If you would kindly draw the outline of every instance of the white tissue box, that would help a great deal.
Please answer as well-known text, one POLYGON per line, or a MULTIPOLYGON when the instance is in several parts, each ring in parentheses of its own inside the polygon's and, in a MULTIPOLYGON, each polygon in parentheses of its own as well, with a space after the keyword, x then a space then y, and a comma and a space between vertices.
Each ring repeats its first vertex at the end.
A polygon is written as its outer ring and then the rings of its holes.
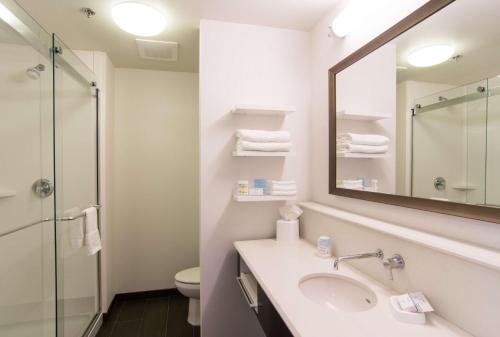
POLYGON ((276 228, 276 240, 280 242, 291 242, 295 241, 299 239, 299 220, 285 220, 281 219, 277 221, 276 228))

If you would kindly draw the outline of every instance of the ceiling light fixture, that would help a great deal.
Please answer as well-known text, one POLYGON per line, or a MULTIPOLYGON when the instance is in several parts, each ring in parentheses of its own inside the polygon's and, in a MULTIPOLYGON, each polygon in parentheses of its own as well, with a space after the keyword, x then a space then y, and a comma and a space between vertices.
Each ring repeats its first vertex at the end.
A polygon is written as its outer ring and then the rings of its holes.
POLYGON ((454 47, 450 45, 434 45, 432 46, 424 47, 416 50, 410 53, 408 57, 408 61, 412 66, 419 67, 428 67, 436 65, 444 62, 450 59, 453 55, 455 51, 454 47))
POLYGON ((152 36, 157 35, 163 31, 166 25, 166 18, 156 9, 144 4, 133 2, 125 2, 115 5, 112 9, 112 16, 115 23, 123 30, 137 36, 152 36))

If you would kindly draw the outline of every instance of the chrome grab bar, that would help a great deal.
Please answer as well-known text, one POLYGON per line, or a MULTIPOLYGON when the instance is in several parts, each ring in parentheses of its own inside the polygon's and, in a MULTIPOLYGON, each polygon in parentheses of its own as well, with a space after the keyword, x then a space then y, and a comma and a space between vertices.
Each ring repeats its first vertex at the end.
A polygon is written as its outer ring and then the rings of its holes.
MULTIPOLYGON (((53 219, 49 218, 45 218, 35 222, 16 228, 5 232, 0 234, 0 238, 4 237, 17 232, 45 222, 53 221, 53 219)), ((78 215, 70 217, 58 218, 54 219, 57 221, 71 221, 85 216, 85 212, 82 212, 78 215)), ((88 207, 94 207, 98 210, 103 206, 99 205, 91 205, 88 207)))

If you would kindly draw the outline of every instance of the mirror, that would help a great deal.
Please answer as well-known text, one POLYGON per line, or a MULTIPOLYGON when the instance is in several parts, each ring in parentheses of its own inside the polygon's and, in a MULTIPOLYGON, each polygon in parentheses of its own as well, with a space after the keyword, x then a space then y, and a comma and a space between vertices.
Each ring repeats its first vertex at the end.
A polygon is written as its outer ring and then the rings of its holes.
POLYGON ((497 14, 500 10, 500 2, 486 0, 470 1, 431 0, 421 8, 331 69, 330 76, 330 192, 334 194, 492 221, 500 223, 500 21, 497 14))

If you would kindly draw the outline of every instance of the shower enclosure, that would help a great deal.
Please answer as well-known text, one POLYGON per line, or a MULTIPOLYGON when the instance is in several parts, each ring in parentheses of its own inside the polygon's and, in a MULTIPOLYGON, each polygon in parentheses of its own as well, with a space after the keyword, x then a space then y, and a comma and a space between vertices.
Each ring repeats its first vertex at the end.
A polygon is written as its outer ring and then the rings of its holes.
POLYGON ((88 256, 84 248, 78 248, 71 239, 76 231, 81 229, 82 210, 90 206, 98 206, 97 120, 98 90, 92 73, 57 36, 48 34, 12 0, 0 0, 0 258, 0 337, 50 337, 54 336, 77 337, 89 335, 101 319, 99 293, 99 254, 88 256))
POLYGON ((412 195, 417 197, 442 199, 457 202, 496 207, 500 207, 500 77, 494 77, 427 96, 416 100, 413 119, 412 195))

